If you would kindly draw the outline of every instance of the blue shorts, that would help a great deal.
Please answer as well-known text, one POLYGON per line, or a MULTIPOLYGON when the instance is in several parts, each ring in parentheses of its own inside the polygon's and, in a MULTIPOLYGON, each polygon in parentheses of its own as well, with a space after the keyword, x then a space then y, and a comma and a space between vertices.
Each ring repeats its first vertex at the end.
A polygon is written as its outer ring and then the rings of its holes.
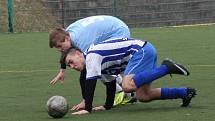
POLYGON ((147 44, 145 44, 145 46, 136 52, 129 61, 124 72, 124 75, 132 74, 136 74, 143 71, 148 70, 150 70, 156 68, 157 64, 157 54, 156 50, 151 43, 147 42, 147 44))

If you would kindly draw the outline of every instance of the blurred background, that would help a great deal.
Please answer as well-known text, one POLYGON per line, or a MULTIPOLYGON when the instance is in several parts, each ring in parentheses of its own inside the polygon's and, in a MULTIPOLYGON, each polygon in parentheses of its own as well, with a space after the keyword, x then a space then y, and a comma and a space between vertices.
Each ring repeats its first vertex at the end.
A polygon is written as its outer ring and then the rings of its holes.
POLYGON ((0 0, 0 32, 46 32, 53 28, 57 26, 65 27, 75 21, 82 18, 95 15, 110 15, 115 16, 121 19, 127 23, 130 28, 135 27, 135 28, 148 27, 159 27, 168 26, 187 25, 194 24, 215 23, 215 0, 0 0))

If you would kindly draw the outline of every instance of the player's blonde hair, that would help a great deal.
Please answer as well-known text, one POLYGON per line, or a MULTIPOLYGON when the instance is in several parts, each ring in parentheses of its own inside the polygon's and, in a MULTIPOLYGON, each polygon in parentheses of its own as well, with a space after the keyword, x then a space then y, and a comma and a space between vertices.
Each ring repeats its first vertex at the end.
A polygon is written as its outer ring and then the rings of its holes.
POLYGON ((64 42, 65 41, 65 37, 70 35, 68 34, 70 33, 66 32, 63 28, 57 28, 53 29, 51 32, 50 30, 49 37, 49 47, 51 48, 56 47, 58 41, 59 42, 64 42))

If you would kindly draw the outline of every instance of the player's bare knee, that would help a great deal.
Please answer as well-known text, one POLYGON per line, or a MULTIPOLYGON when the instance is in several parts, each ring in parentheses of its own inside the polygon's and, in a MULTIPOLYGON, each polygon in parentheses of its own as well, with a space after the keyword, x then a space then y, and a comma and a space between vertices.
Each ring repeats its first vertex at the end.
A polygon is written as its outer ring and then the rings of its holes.
POLYGON ((132 90, 131 86, 127 83, 123 82, 122 85, 122 87, 123 91, 127 93, 132 92, 132 90))
POLYGON ((150 102, 151 100, 151 98, 147 96, 143 95, 139 97, 136 98, 141 102, 150 102))
POLYGON ((125 92, 132 92, 136 90, 136 86, 132 78, 134 76, 130 75, 126 75, 128 76, 123 77, 122 87, 125 92))
POLYGON ((136 94, 137 101, 138 100, 141 102, 150 102, 151 100, 151 99, 150 95, 147 94, 137 93, 136 94))

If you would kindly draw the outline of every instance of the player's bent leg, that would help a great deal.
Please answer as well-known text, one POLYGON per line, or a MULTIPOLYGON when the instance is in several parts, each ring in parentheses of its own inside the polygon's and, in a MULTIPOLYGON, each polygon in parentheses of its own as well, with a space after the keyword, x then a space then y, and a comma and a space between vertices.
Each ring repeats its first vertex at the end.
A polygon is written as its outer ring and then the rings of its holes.
POLYGON ((135 92, 129 93, 125 93, 122 88, 121 86, 122 84, 122 76, 120 75, 118 75, 116 79, 116 90, 114 102, 113 106, 115 107, 116 106, 121 105, 132 104, 136 102, 136 94, 133 93, 135 92))
POLYGON ((151 88, 151 86, 149 85, 145 85, 137 89, 136 93, 137 95, 137 99, 141 102, 149 102, 153 100, 160 99, 161 93, 161 89, 159 88, 151 88))
POLYGON ((127 75, 123 77, 122 87, 124 92, 129 93, 134 92, 137 88, 135 84, 133 78, 132 80, 133 75, 127 75))
POLYGON ((150 94, 150 89, 151 89, 150 85, 145 85, 141 87, 136 90, 136 96, 138 101, 143 102, 149 102, 150 101, 149 92, 150 94))

